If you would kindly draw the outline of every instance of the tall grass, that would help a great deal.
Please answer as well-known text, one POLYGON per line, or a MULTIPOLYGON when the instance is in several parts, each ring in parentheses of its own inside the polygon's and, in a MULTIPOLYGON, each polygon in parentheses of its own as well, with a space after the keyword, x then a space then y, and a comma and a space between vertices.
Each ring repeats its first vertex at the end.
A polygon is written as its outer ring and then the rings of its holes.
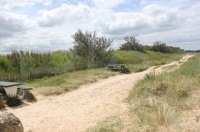
POLYGON ((70 65, 70 64, 69 60, 67 56, 68 52, 66 51, 46 52, 41 52, 25 51, 19 50, 21 51, 13 50, 10 54, 4 55, 0 55, 0 76, 1 80, 14 81, 25 81, 29 79, 45 77, 43 76, 49 76, 62 73, 69 69, 70 65))
POLYGON ((136 85, 132 90, 128 98, 128 102, 134 106, 131 108, 137 122, 141 127, 137 129, 145 129, 145 131, 154 131, 158 130, 159 126, 167 126, 171 124, 176 121, 181 112, 184 110, 192 109, 195 104, 188 101, 190 97, 192 91, 199 89, 200 82, 198 81, 200 78, 200 53, 194 57, 190 59, 185 63, 177 70, 173 72, 160 75, 156 76, 155 77, 153 73, 146 75, 146 78, 138 83, 136 85))

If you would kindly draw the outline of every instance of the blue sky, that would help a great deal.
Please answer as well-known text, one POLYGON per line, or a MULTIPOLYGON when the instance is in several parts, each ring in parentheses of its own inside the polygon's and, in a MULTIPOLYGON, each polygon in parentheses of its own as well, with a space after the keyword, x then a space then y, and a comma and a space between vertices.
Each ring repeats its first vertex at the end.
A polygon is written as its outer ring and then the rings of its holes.
POLYGON ((134 36, 142 45, 151 45, 156 41, 160 41, 164 42, 168 45, 182 48, 188 50, 200 50, 200 23, 199 25, 200 19, 199 13, 200 7, 200 0, 14 0, 0 0, 0 53, 7 53, 14 49, 25 50, 45 51, 62 49, 66 50, 73 47, 73 40, 71 36, 79 29, 93 33, 95 30, 99 36, 103 36, 107 38, 113 39, 112 48, 117 49, 124 42, 123 38, 126 36, 134 36))

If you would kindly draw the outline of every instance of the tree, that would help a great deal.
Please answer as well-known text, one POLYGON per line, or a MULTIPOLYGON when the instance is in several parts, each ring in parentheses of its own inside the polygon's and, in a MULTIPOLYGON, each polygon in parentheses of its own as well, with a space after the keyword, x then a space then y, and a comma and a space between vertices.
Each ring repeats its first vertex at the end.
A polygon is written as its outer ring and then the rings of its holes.
POLYGON ((160 41, 157 41, 153 43, 152 50, 157 52, 168 53, 184 53, 184 50, 183 50, 178 47, 167 46, 166 43, 164 43, 160 41))
POLYGON ((157 52, 168 53, 168 47, 165 45, 167 44, 160 41, 157 41, 153 43, 152 50, 157 52))
MULTIPOLYGON (((75 43, 74 47, 69 51, 73 52, 74 56, 76 54, 81 57, 83 62, 87 62, 87 66, 90 67, 91 64, 97 64, 97 62, 107 63, 107 61, 111 58, 112 54, 112 51, 110 47, 113 40, 107 39, 103 37, 97 37, 97 35, 95 31, 93 34, 87 32, 87 30, 84 34, 81 30, 78 30, 73 36, 72 34, 72 38, 74 38, 74 43, 75 43)), ((71 58, 73 58, 72 56, 71 58)))
POLYGON ((142 45, 138 43, 140 42, 138 41, 137 40, 135 37, 131 36, 129 37, 124 37, 124 39, 126 42, 126 43, 121 45, 120 50, 124 50, 128 51, 132 50, 133 51, 138 51, 143 52, 144 50, 142 45))

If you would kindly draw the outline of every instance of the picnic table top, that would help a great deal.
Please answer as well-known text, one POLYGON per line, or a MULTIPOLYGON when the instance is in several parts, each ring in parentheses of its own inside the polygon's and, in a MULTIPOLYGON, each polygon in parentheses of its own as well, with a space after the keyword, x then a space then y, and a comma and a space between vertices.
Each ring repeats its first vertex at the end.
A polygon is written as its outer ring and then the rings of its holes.
POLYGON ((24 87, 19 87, 16 89, 25 90, 32 90, 34 88, 24 87))
POLYGON ((20 85, 22 84, 18 82, 10 82, 4 81, 0 81, 0 86, 3 87, 7 87, 20 85))
POLYGON ((109 64, 106 66, 125 66, 127 64, 109 64))

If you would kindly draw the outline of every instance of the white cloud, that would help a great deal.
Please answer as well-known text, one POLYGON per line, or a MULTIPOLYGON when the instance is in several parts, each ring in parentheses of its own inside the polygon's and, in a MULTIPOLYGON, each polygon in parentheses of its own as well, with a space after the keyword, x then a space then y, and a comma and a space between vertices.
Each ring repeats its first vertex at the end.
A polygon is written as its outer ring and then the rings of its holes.
POLYGON ((121 4, 126 2, 128 0, 93 0, 94 4, 96 7, 104 9, 105 8, 106 9, 110 9, 115 7, 121 4))
MULTIPOLYGON (((184 9, 176 9, 178 10, 171 8, 173 9, 172 11, 163 13, 168 19, 165 19, 169 21, 160 21, 158 25, 158 29, 157 29, 153 32, 151 32, 147 34, 142 34, 138 36, 138 39, 143 40, 141 41, 145 44, 151 44, 156 41, 160 40, 165 42, 169 45, 180 47, 186 49, 196 49, 196 50, 200 49, 199 43, 200 43, 199 35, 200 33, 200 27, 199 25, 200 17, 198 14, 198 10, 200 7, 200 3, 198 3, 188 8, 184 9), (161 24, 166 24, 164 23, 168 23, 172 25, 173 25, 170 29, 162 31, 163 27, 161 28, 159 28, 160 23, 161 24), (170 12, 173 12, 174 9, 174 15, 173 13, 171 14, 170 12), (175 15, 174 17, 172 16, 175 15)), ((168 10, 167 10, 165 11, 170 11, 168 10)))
POLYGON ((128 34, 136 36, 140 34, 145 34, 151 32, 161 31, 170 30, 175 30, 173 29, 180 27, 178 26, 180 25, 176 24, 177 18, 177 10, 175 9, 169 9, 163 8, 157 5, 150 5, 146 7, 140 12, 129 12, 117 13, 113 13, 112 17, 101 23, 104 33, 116 35, 116 34, 120 34, 125 35, 123 34, 128 34))
POLYGON ((91 14, 91 10, 88 6, 81 4, 76 5, 78 6, 72 5, 63 4, 63 5, 59 7, 49 11, 45 10, 39 12, 43 15, 41 17, 37 18, 38 25, 42 27, 51 27, 61 25, 66 22, 76 23, 79 22, 86 21, 92 17, 90 14, 91 14))
POLYGON ((5 37, 11 37, 18 33, 23 33, 27 30, 35 24, 31 22, 31 21, 27 19, 27 17, 23 15, 17 14, 12 13, 3 11, 2 13, 0 10, 0 37, 4 38, 5 37))

